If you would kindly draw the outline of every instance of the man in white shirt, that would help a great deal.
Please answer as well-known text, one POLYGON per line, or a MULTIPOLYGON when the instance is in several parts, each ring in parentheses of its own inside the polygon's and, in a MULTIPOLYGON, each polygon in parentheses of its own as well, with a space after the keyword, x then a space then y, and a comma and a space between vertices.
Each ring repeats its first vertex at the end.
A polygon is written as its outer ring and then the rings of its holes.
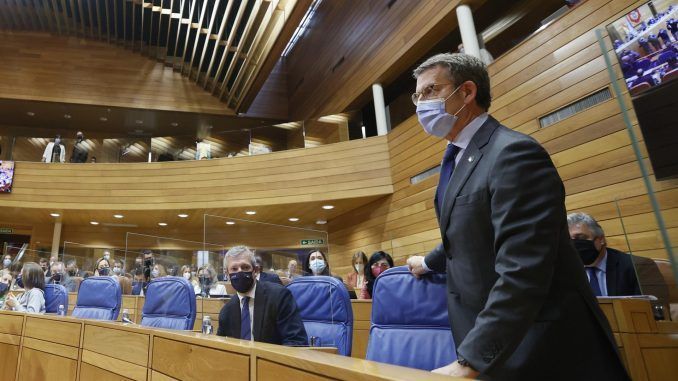
POLYGON ((217 335, 281 345, 294 346, 308 346, 308 338, 295 301, 291 293, 284 287, 278 284, 270 282, 258 282, 257 277, 259 273, 256 263, 254 253, 244 246, 237 246, 230 249, 226 254, 224 261, 224 267, 228 270, 229 278, 233 287, 237 292, 237 297, 232 297, 228 303, 220 311, 217 335))

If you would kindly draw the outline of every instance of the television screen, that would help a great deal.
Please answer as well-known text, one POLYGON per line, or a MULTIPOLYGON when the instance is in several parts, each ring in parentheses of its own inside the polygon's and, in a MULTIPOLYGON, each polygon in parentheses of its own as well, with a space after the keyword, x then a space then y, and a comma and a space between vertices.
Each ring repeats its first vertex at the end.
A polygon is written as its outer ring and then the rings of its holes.
POLYGON ((611 40, 627 86, 632 97, 637 96, 653 87, 678 78, 678 67, 677 63, 678 51, 678 0, 653 0, 632 10, 606 27, 611 40))
POLYGON ((0 161, 0 192, 7 193, 11 192, 13 180, 14 170, 14 161, 0 161))

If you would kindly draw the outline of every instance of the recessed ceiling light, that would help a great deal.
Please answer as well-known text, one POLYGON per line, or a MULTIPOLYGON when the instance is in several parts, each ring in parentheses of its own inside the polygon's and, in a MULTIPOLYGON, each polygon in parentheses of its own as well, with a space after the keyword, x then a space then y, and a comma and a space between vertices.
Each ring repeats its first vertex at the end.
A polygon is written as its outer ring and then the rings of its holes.
POLYGON ((71 115, 69 114, 64 114, 64 118, 67 119, 71 119, 71 115))
POLYGON ((58 213, 50 213, 50 216, 54 217, 58 217, 61 215, 58 213))
POLYGON ((100 117, 99 120, 103 122, 105 122, 109 119, 106 117, 100 117))
POLYGON ((95 221, 90 221, 90 224, 93 225, 99 225, 99 222, 95 221))
POLYGON ((322 208, 328 210, 334 209, 334 206, 332 205, 323 205, 322 208))
POLYGON ((35 116, 35 113, 31 111, 27 112, 26 114, 31 117, 35 116))
POLYGON ((244 212, 248 215, 255 215, 256 213, 256 211, 253 211, 252 210, 244 212))
POLYGON ((288 220, 292 222, 296 222, 299 221, 299 218, 293 217, 289 218, 288 220))
POLYGON ((120 214, 114 214, 113 217, 118 219, 122 219, 124 216, 120 214))
POLYGON ((164 222, 159 222, 158 225, 161 226, 167 226, 168 224, 164 222))
POLYGON ((327 223, 327 221, 325 220, 320 219, 316 221, 316 224, 321 225, 323 225, 327 223))
POLYGON ((171 126, 176 127, 179 125, 177 122, 173 122, 172 121, 171 126))
POLYGON ((135 120, 135 123, 140 125, 143 124, 143 120, 135 120))
POLYGON ((233 221, 226 221, 226 224, 229 225, 235 225, 235 222, 233 221))
POLYGON ((182 218, 186 218, 190 215, 183 213, 182 214, 178 214, 178 217, 182 218))

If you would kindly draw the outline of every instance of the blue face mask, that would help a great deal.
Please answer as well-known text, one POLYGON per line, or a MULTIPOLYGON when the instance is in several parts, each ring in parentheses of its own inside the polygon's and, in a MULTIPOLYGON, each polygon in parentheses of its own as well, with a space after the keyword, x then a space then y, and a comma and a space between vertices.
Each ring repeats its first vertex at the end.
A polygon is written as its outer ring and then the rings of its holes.
POLYGON ((9 286, 8 285, 4 283, 0 283, 0 297, 4 296, 8 290, 9 288, 9 286))
POLYGON ((460 87, 457 87, 448 97, 429 100, 418 101, 416 112, 420 123, 428 134, 441 138, 446 137, 452 130, 458 118, 456 116, 466 105, 462 106, 453 116, 445 111, 445 104, 448 99, 458 91, 460 87))
POLYGON ((23 288, 24 286, 22 280, 22 276, 23 275, 19 274, 16 279, 16 284, 19 288, 23 288))
POLYGON ((311 261, 309 266, 313 273, 315 274, 319 274, 323 272, 325 270, 326 266, 325 261, 322 259, 315 259, 311 261))

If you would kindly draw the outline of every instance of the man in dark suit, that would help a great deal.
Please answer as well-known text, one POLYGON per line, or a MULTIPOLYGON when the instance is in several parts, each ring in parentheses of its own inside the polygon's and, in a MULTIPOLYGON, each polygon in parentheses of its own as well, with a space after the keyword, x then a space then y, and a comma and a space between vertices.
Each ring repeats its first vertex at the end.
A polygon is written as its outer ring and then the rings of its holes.
POLYGON ((425 257, 416 256, 407 259, 411 270, 417 277, 431 270, 447 273, 449 315, 454 341, 457 345, 458 361, 433 371, 444 374, 495 380, 506 379, 531 379, 623 380, 628 378, 616 350, 616 345, 608 323, 591 291, 568 233, 564 201, 564 186, 547 152, 532 138, 509 129, 487 114, 491 102, 489 76, 480 59, 462 54, 440 54, 428 59, 413 72, 418 84, 413 98, 419 120, 426 132, 449 141, 441 168, 441 173, 434 204, 443 241, 425 257))
POLYGON ((222 309, 219 316, 219 326, 217 335, 281 345, 294 346, 308 346, 308 338, 295 301, 291 293, 283 286, 270 282, 257 282, 258 271, 253 253, 244 246, 237 246, 228 251, 224 260, 224 265, 228 270, 229 278, 237 293, 222 309))
POLYGON ((258 272, 258 276, 257 280, 260 282, 269 282, 276 283, 282 286, 282 281, 278 275, 273 273, 268 273, 264 271, 264 266, 263 259, 260 255, 255 255, 255 259, 258 272))
POLYGON ((641 291, 634 267, 632 256, 617 250, 607 247, 607 243, 603 229, 594 218, 585 213, 578 212, 569 214, 567 218, 570 236, 574 242, 583 264, 594 295, 599 296, 615 296, 640 295, 641 291))

